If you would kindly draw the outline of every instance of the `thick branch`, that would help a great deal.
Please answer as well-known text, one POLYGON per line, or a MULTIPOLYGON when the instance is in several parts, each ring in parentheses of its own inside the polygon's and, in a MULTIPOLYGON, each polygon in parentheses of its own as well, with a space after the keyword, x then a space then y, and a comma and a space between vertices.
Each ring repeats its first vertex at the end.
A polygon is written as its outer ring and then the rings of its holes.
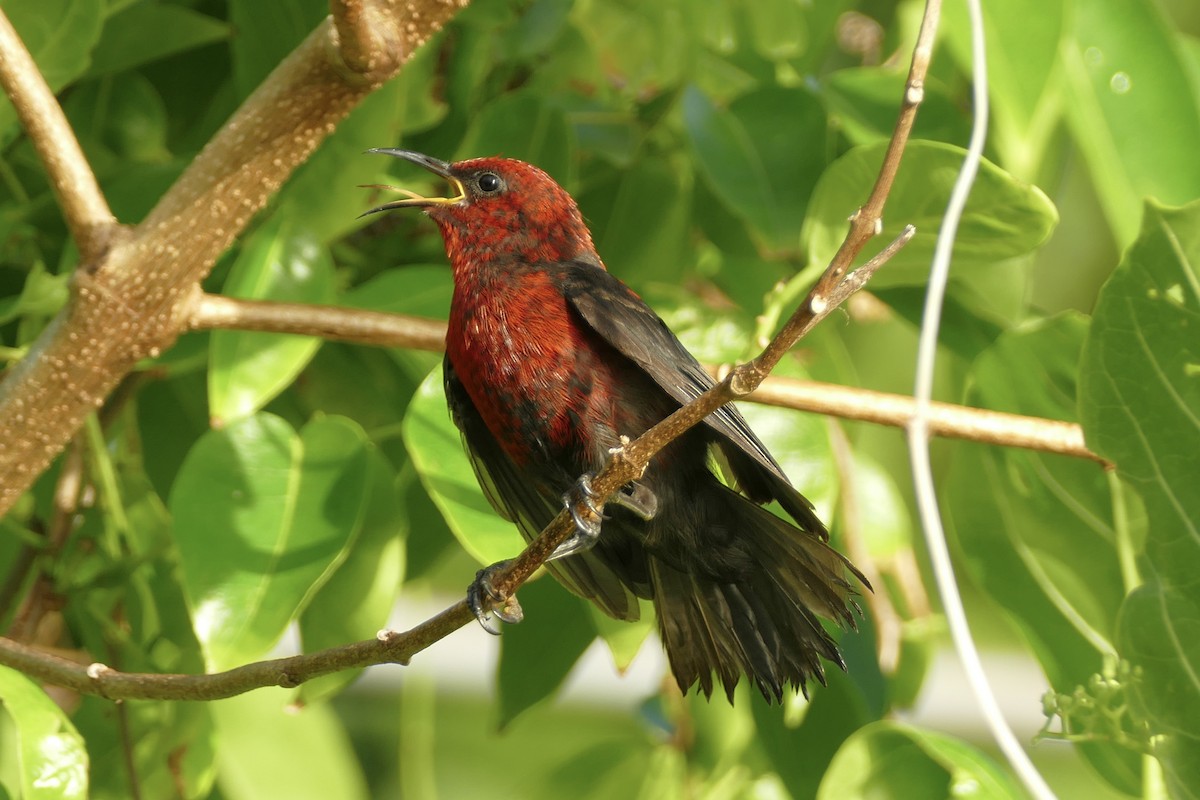
POLYGON ((11 101, 21 122, 43 163, 65 220, 85 264, 93 262, 104 252, 117 224, 62 110, 42 75, 5 14, 0 9, 0 85, 11 101))
MULTIPOLYGON (((342 21, 356 17, 371 23, 370 41, 389 46, 363 61, 361 52, 341 58, 332 21, 326 20, 273 72, 218 133, 138 227, 75 275, 72 299, 0 387, 0 516, 7 511, 78 429, 85 415, 95 408, 141 358, 154 355, 170 345, 185 328, 200 280, 268 198, 362 98, 392 75, 415 48, 441 27, 467 0, 409 0, 399 8, 380 2, 377 9, 361 0, 340 0, 342 21), (353 67, 366 64, 367 72, 355 72, 353 67)), ((41 153, 59 148, 55 132, 37 123, 26 129, 41 153)), ((37 91, 20 82, 7 86, 17 107, 35 105, 37 91)), ((3 61, 14 61, 13 49, 29 56, 15 39, 0 43, 3 61)), ((352 51, 366 41, 363 25, 346 23, 356 31, 352 51)))

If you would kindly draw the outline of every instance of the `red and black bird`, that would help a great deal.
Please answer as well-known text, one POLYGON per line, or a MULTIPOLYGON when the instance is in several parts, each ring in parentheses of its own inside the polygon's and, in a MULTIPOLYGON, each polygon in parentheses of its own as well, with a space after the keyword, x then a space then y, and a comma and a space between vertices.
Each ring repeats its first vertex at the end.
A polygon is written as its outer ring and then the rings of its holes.
MULTIPOLYGON (((564 499, 589 495, 585 476, 601 469, 622 437, 635 437, 713 385, 713 380, 653 311, 634 292, 604 269, 574 199, 540 168, 515 160, 488 157, 450 164, 406 149, 372 150, 410 161, 447 180, 454 192, 443 199, 412 194, 372 210, 422 207, 441 229, 454 280, 444 365, 445 393, 482 487, 495 509, 531 540, 563 509, 564 499)), ((741 674, 747 675, 767 699, 780 700, 785 684, 803 689, 808 678, 825 679, 821 657, 845 667, 839 649, 818 618, 855 627, 852 575, 866 586, 864 576, 828 544, 827 530, 737 410, 728 404, 662 450, 640 478, 608 502, 601 526, 576 517, 580 529, 547 566, 560 583, 617 619, 637 619, 637 597, 653 599, 670 665, 682 691, 696 684, 710 697, 714 673, 730 698, 741 674), (720 481, 710 468, 712 450, 724 463, 735 489, 720 481), (761 506, 774 499, 794 521, 794 525, 761 506)))

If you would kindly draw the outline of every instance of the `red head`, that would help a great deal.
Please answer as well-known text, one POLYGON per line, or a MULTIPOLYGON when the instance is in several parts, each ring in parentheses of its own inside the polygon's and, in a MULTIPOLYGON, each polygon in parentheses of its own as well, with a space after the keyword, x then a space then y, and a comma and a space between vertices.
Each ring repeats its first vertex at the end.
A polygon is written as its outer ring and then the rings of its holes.
POLYGON ((387 154, 413 162, 446 179, 454 191, 451 197, 423 197, 402 189, 408 197, 379 206, 367 214, 402 207, 421 207, 440 227, 456 276, 484 265, 516 258, 526 263, 583 259, 600 265, 588 230, 573 199, 547 173, 532 165, 514 159, 484 158, 448 163, 411 151, 381 148, 369 151, 387 154))

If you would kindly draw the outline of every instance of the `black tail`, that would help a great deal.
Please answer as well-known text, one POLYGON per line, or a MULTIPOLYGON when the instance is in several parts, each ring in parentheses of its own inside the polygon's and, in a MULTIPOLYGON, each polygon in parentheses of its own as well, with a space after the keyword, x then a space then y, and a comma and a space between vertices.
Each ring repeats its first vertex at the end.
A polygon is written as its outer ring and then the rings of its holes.
POLYGON ((741 674, 745 674, 768 700, 781 701, 785 684, 804 691, 810 677, 825 683, 823 658, 846 669, 840 651, 817 617, 821 617, 855 629, 857 606, 852 599, 856 592, 847 579, 849 572, 869 588, 865 579, 849 562, 814 533, 803 531, 722 485, 704 494, 706 525, 732 532, 741 568, 724 574, 711 569, 713 553, 699 553, 687 563, 650 556, 650 573, 660 630, 675 678, 684 693, 698 681, 705 696, 712 696, 714 672, 730 699, 741 674))

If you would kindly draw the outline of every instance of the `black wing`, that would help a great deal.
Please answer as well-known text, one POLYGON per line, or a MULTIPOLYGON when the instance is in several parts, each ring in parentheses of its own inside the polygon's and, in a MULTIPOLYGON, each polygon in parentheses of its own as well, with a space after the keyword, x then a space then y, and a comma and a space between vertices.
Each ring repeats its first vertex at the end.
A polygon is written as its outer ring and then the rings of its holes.
MULTIPOLYGON (((561 499, 543 494, 537 487, 533 478, 522 473, 493 437, 446 357, 443 363, 445 393, 452 418, 459 429, 478 481, 487 499, 500 515, 516 524, 526 540, 531 542, 562 509, 561 499)), ((591 553, 581 553, 546 565, 547 569, 565 586, 579 596, 594 602, 606 613, 615 618, 632 621, 640 617, 637 599, 612 570, 591 553)))
MULTIPOLYGON (((630 289, 604 269, 584 261, 564 265, 562 275, 563 293, 586 323, 615 349, 638 365, 665 391, 682 406, 713 386, 715 382, 654 311, 630 289)), ((776 499, 802 528, 826 539, 828 532, 812 510, 812 504, 792 486, 781 468, 733 404, 726 404, 705 419, 706 425, 719 436, 719 445, 740 487, 751 498, 759 502, 776 499)))

